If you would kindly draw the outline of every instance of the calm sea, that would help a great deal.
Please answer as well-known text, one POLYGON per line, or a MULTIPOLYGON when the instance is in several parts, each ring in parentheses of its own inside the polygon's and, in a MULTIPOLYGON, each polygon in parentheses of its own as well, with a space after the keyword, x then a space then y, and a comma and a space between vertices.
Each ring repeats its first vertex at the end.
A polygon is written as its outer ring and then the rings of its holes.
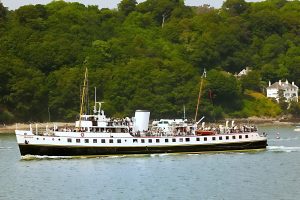
POLYGON ((10 134, 0 134, 0 200, 22 199, 26 200, 33 199, 55 200, 64 199, 141 199, 170 199, 237 200, 280 200, 300 200, 300 132, 293 131, 294 126, 264 126, 259 129, 269 134, 268 139, 269 146, 267 150, 263 151, 235 152, 195 154, 173 154, 101 157, 97 158, 48 158, 42 157, 21 159, 14 135, 10 134), (280 135, 280 139, 275 138, 280 135))

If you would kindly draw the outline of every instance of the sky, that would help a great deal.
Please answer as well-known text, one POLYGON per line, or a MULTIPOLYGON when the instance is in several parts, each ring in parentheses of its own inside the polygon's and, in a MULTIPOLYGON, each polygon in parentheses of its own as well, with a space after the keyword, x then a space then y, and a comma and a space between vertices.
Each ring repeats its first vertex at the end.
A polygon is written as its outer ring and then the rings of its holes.
MULTIPOLYGON (((0 0, 4 5, 4 6, 9 8, 9 10, 13 10, 18 8, 21 6, 31 4, 46 4, 52 1, 53 0, 0 0)), ((82 1, 74 0, 66 0, 64 1, 71 2, 78 2, 82 3, 86 5, 98 5, 99 8, 108 8, 113 9, 111 8, 116 8, 118 3, 121 1, 119 0, 80 0, 82 1)), ((208 4, 213 7, 218 8, 220 8, 223 2, 223 0, 185 0, 185 4, 191 6, 199 6, 204 4, 208 4)), ((245 0, 248 2, 256 2, 261 1, 263 0, 245 0)), ((144 0, 137 0, 137 2, 141 2, 144 0)))

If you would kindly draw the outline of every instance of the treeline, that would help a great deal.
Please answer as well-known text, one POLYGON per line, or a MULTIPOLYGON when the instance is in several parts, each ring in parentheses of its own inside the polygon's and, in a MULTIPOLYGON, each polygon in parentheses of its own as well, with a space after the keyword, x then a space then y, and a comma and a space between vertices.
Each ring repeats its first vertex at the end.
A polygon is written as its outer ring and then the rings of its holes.
MULTIPOLYGON (((245 117, 252 115, 263 116, 275 116, 287 111, 275 103, 262 97, 258 100, 253 91, 264 92, 268 82, 288 79, 300 86, 300 1, 270 0, 258 3, 248 3, 243 0, 227 0, 219 10, 206 5, 198 7, 185 6, 183 0, 148 0, 139 4, 134 0, 124 0, 119 3, 118 9, 99 9, 95 6, 85 6, 79 3, 69 3, 62 1, 54 1, 46 5, 28 5, 11 12, 0 2, 0 121, 6 122, 21 121, 73 120, 78 115, 80 100, 80 92, 85 66, 89 67, 90 105, 93 105, 94 87, 97 87, 97 99, 105 102, 104 107, 109 115, 117 116, 132 115, 136 109, 150 109, 152 118, 175 117, 182 117, 184 105, 188 118, 194 118, 200 79, 205 68, 208 72, 204 85, 199 112, 212 120, 220 119, 226 116, 245 117), (241 79, 237 79, 234 74, 249 66, 253 70, 241 79)), ((300 106, 293 103, 293 115, 299 115, 300 106)))

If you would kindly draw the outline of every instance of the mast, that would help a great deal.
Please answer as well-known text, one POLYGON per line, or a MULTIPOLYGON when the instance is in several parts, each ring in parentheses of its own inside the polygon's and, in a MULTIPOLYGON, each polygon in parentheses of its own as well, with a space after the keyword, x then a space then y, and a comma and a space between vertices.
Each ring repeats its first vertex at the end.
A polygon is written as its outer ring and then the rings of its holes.
POLYGON ((93 98, 95 98, 94 102, 95 100, 95 104, 96 106, 96 102, 97 96, 96 98, 97 94, 96 91, 96 87, 94 87, 95 97, 93 98))
POLYGON ((204 79, 206 76, 206 70, 204 69, 203 75, 201 77, 201 81, 199 91, 197 104, 196 108, 195 117, 194 119, 197 123, 197 118, 199 107, 201 97, 203 84, 204 79))
POLYGON ((185 104, 183 107, 183 112, 184 116, 183 117, 185 121, 186 115, 185 104))
POLYGON ((84 80, 82 93, 81 98, 80 110, 79 125, 79 129, 81 126, 81 115, 83 114, 84 110, 84 106, 87 96, 87 87, 88 81, 87 83, 88 75, 88 70, 86 66, 85 72, 85 76, 84 80))
POLYGON ((94 87, 94 95, 95 93, 94 102, 94 110, 93 111, 95 115, 97 113, 96 104, 96 94, 97 96, 96 91, 96 87, 94 87))
POLYGON ((96 114, 99 115, 104 115, 104 114, 103 110, 101 114, 101 109, 102 103, 105 103, 103 102, 97 102, 97 98, 96 87, 94 88, 95 92, 95 96, 94 99, 95 97, 94 102, 95 100, 94 107, 94 111, 93 109, 95 116, 96 114), (98 104, 98 108, 97 110, 97 106, 98 104))

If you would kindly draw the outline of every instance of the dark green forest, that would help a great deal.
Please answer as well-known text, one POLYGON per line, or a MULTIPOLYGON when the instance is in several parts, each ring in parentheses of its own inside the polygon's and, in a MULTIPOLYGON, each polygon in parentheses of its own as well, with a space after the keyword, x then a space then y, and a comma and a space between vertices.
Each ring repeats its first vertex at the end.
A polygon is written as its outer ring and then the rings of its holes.
POLYGON ((117 117, 132 115, 136 109, 150 109, 152 118, 179 118, 183 116, 183 105, 186 109, 186 115, 190 118, 194 117, 200 82, 203 71, 207 72, 200 104, 199 115, 205 115, 207 119, 214 120, 231 117, 267 116, 272 117, 288 113, 300 116, 300 105, 294 102, 287 110, 287 105, 275 103, 262 95, 269 81, 288 80, 300 85, 300 1, 270 0, 257 3, 248 3, 243 0, 227 0, 219 10, 206 5, 198 7, 185 6, 183 0, 148 0, 139 4, 134 0, 122 0, 116 9, 100 9, 96 6, 86 6, 79 3, 69 3, 62 1, 54 1, 46 5, 27 5, 13 11, 9 10, 0 2, 0 122, 31 121, 46 121, 50 120, 73 121, 78 115, 80 105, 80 89, 83 82, 85 66, 89 68, 89 86, 90 104, 93 105, 94 87, 97 87, 97 99, 105 102, 104 107, 107 114, 117 117), (250 66, 251 72, 239 79, 233 75, 250 66))

